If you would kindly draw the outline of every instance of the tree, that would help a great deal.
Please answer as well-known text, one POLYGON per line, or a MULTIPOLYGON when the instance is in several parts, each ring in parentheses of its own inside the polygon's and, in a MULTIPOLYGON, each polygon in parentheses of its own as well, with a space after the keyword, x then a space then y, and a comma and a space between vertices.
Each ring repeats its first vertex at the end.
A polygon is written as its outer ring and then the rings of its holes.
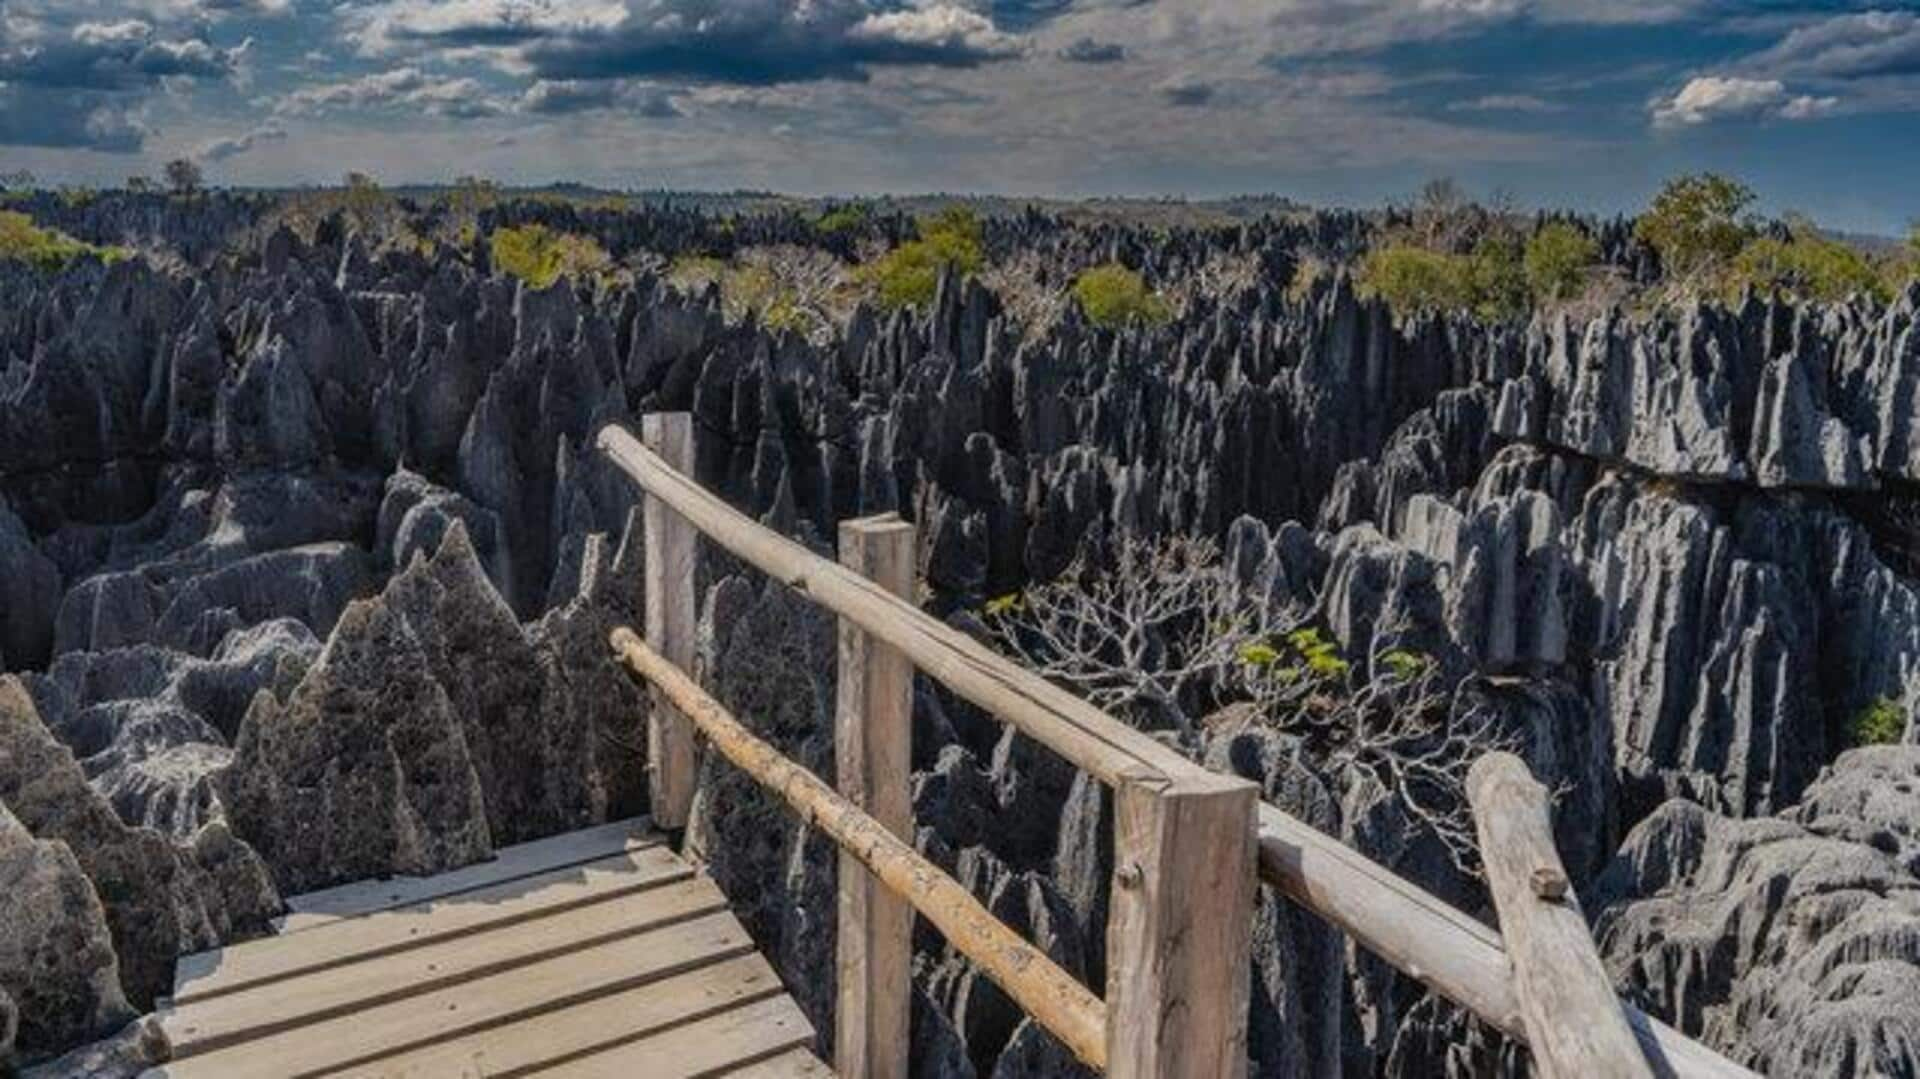
POLYGON ((1369 252, 1361 264, 1357 279, 1362 292, 1383 298, 1398 312, 1465 310, 1474 304, 1469 270, 1461 258, 1422 247, 1400 244, 1377 248, 1369 252))
POLYGON ((1743 216, 1756 198, 1752 190, 1739 182, 1712 172, 1679 177, 1668 182, 1635 224, 1635 236, 1656 250, 1669 277, 1683 279, 1721 267, 1739 253, 1753 231, 1743 216))
MULTIPOLYGON (((1066 686, 1100 707, 1147 725, 1194 731, 1201 711, 1295 734, 1316 765, 1336 774, 1356 769, 1377 777, 1414 821, 1426 826, 1464 873, 1475 873, 1474 827, 1463 792, 1466 770, 1484 752, 1511 748, 1516 741, 1498 730, 1496 717, 1471 708, 1454 711, 1454 685, 1433 658, 1398 647, 1379 648, 1355 664, 1326 635, 1237 581, 1211 541, 1181 535, 1151 540, 1128 536, 1117 541, 1099 568, 1086 553, 1058 579, 988 603, 983 615, 1001 647, 1045 677, 1066 686)), ((1395 636, 1390 625, 1375 632, 1377 641, 1395 636)))
POLYGON ((1483 318, 1498 320, 1524 314, 1527 308, 1528 290, 1523 261, 1523 249, 1518 237, 1504 230, 1484 234, 1476 243, 1467 263, 1469 298, 1472 309, 1483 318))
POLYGON ((38 180, 33 172, 26 170, 18 170, 0 175, 0 190, 29 190, 37 186, 38 180))
POLYGON ((1553 222, 1543 226, 1528 240, 1524 256, 1524 267, 1528 288, 1538 302, 1568 301, 1578 295, 1585 286, 1590 267, 1599 260, 1599 244, 1582 229, 1566 222, 1553 222))
POLYGON ((1073 286, 1073 294, 1090 320, 1097 326, 1116 328, 1136 323, 1150 326, 1164 324, 1173 316, 1166 301, 1147 287, 1141 275, 1118 263, 1109 263, 1089 270, 1082 274, 1073 286))
POLYGON ((1469 203, 1464 191, 1457 181, 1450 177, 1439 177, 1428 180, 1421 188, 1416 199, 1414 215, 1419 238, 1426 247, 1449 252, 1459 239, 1461 222, 1469 203))
POLYGON ((538 289, 546 289, 561 277, 598 273, 611 267, 611 258, 591 237, 556 232, 539 223, 496 229, 490 237, 490 255, 495 270, 509 274, 538 289))
POLYGON ((918 239, 900 245, 868 266, 863 276, 875 287, 880 302, 888 307, 924 306, 932 301, 941 273, 949 266, 963 274, 977 273, 985 262, 981 223, 966 207, 954 206, 920 222, 918 239))
POLYGON ((164 175, 169 187, 175 192, 181 194, 190 194, 200 189, 204 180, 203 170, 196 162, 186 158, 179 158, 168 162, 164 167, 164 175))
POLYGON ((11 211, 0 211, 0 261, 20 261, 46 271, 56 271, 83 257, 98 257, 109 264, 130 256, 126 249, 98 246, 82 242, 58 231, 37 226, 27 214, 11 211))
POLYGON ((137 174, 128 177, 124 185, 129 192, 137 194, 146 194, 156 191, 158 185, 148 176, 137 174))
POLYGON ((1764 236, 1750 241, 1732 261, 1725 284, 1727 294, 1735 296, 1747 289, 1810 300, 1839 301, 1861 293, 1884 300, 1890 298, 1892 283, 1883 277, 1881 270, 1863 252, 1848 244, 1828 238, 1809 220, 1797 217, 1790 220, 1790 237, 1764 236))

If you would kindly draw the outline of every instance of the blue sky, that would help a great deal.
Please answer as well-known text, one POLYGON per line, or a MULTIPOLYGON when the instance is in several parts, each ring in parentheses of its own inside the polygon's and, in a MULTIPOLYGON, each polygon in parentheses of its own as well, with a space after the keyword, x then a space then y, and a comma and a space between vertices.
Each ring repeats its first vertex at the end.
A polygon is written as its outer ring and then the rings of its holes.
POLYGON ((1835 227, 1894 234, 1920 209, 1920 3, 1765 0, 373 0, 0 0, 0 173, 24 167, 51 181, 112 183, 181 155, 200 159, 215 183, 325 183, 354 168, 396 183, 479 173, 514 183, 568 179, 619 187, 766 188, 807 194, 959 191, 1056 196, 1275 193, 1324 204, 1369 205, 1407 196, 1429 177, 1452 174, 1476 192, 1506 191, 1522 204, 1626 211, 1674 173, 1711 167, 1747 179, 1771 210, 1802 210, 1835 227))

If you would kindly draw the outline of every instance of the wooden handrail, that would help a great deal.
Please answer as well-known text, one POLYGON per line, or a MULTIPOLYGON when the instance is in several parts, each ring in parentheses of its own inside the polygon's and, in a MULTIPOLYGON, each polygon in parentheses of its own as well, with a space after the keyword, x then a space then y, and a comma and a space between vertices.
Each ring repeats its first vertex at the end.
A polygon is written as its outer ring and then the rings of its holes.
POLYGON ((895 647, 923 671, 1112 787, 1125 776, 1147 772, 1169 777, 1218 778, 1216 774, 1134 728, 1118 722, 1089 703, 1004 659, 973 638, 925 616, 916 606, 887 592, 884 587, 812 552, 733 509, 618 426, 603 427, 596 444, 649 494, 675 511, 701 533, 773 577, 895 647))
POLYGON ((816 826, 939 929, 952 944, 1088 1066, 1104 1070, 1107 1065, 1107 1006, 1102 1000, 997 919, 968 890, 818 778, 751 733, 681 670, 658 655, 627 627, 614 629, 609 643, 625 664, 675 705, 726 758, 764 786, 784 797, 801 819, 816 826))
MULTIPOLYGON (((1214 774, 1143 732, 1129 727, 868 581, 753 521, 670 465, 616 424, 606 426, 597 437, 597 446, 645 491, 725 549, 895 648, 961 697, 999 717, 1109 785, 1140 775, 1203 781, 1214 774)), ((1265 802, 1256 808, 1259 876, 1293 901, 1329 921, 1374 954, 1518 1041, 1527 1040, 1508 956, 1497 932, 1335 839, 1265 802)), ((1658 1074, 1688 1077, 1752 1077, 1754 1073, 1628 1005, 1628 1018, 1658 1074)))
POLYGON ((1489 752, 1473 762, 1466 784, 1488 886, 1494 900, 1536 1069, 1547 1079, 1651 1079, 1652 1074, 1598 954, 1590 931, 1554 845, 1546 789, 1534 778, 1524 761, 1509 752, 1489 752))

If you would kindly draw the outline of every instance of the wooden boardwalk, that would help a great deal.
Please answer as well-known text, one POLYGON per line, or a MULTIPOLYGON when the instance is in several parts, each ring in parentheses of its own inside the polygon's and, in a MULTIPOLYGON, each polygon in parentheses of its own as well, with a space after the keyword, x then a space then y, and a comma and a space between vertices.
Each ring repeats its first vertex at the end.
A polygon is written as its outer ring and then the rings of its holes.
POLYGON ((810 1052, 814 1031, 711 883, 669 850, 645 822, 626 821, 502 850, 494 861, 435 877, 356 883, 291 900, 278 936, 181 959, 172 1000, 159 1015, 173 1048, 173 1061, 147 1073, 148 1079, 232 1079, 329 1075, 435 1077, 823 1076, 831 1073, 810 1052))

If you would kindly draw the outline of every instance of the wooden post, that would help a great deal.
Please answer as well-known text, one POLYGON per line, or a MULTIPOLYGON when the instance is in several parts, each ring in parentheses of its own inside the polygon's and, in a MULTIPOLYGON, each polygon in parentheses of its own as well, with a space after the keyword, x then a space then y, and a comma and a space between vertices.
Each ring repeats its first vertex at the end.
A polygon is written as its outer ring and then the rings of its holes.
MULTIPOLYGON (((651 647, 683 669, 692 668, 698 617, 694 578, 698 533, 679 513, 650 493, 644 503, 645 545, 645 636, 651 647)), ((689 721, 656 691, 648 728, 649 784, 652 819, 664 829, 685 829, 697 781, 694 733, 689 721)), ((691 478, 694 468, 693 424, 690 413, 650 414, 642 418, 642 441, 670 466, 691 478)))
MULTIPOLYGON (((837 960, 836 1073, 868 1079, 905 1079, 909 1076, 912 906, 883 886, 851 852, 839 854, 837 960)), ((838 632, 838 674, 836 706, 836 752, 839 792, 907 844, 914 840, 910 795, 913 668, 900 652, 841 617, 838 632)), ((893 514, 844 522, 839 530, 840 563, 910 602, 913 595, 915 560, 914 528, 893 514)))
POLYGON ((795 811, 854 857, 890 890, 904 898, 1018 1005, 1096 1072, 1107 1068, 1107 1005, 1052 960, 1001 922, 962 885, 813 774, 752 734, 680 669, 657 655, 624 626, 611 632, 610 643, 622 662, 680 706, 719 752, 765 787, 781 795, 795 811))
POLYGON ((1529 1045, 1538 1071, 1549 1079, 1650 1079, 1652 1072, 1607 975, 1554 845, 1548 811, 1548 795, 1519 757, 1497 751, 1480 757, 1469 771, 1467 791, 1476 822, 1483 866, 1499 919, 1529 1045))
POLYGON ((1116 1077, 1236 1079, 1246 1074, 1251 928, 1256 882, 1256 787, 1241 780, 1211 775, 1174 779, 1142 772, 1123 776, 1116 788, 1115 868, 1109 918, 1107 1002, 1109 1074, 1116 1077))

